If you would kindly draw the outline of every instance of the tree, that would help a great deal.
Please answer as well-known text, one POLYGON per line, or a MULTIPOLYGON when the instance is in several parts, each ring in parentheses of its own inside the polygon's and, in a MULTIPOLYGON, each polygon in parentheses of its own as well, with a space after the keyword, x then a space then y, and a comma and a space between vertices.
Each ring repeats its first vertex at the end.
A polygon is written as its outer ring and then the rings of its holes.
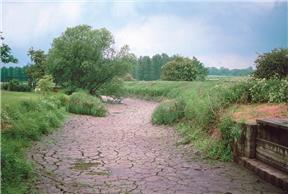
POLYGON ((28 83, 30 87, 35 88, 37 81, 43 77, 46 73, 47 69, 47 56, 44 52, 43 50, 35 50, 32 48, 31 47, 28 51, 28 55, 30 58, 31 62, 30 65, 29 63, 26 71, 28 78, 28 83))
MULTIPOLYGON (((2 43, 0 48, 1 58, 1 62, 5 64, 10 63, 17 63, 18 61, 11 53, 11 48, 6 44, 2 43)), ((1 35, 0 34, 0 38, 3 42, 4 38, 2 35, 1 35)), ((2 34, 2 32, 0 33, 2 34)))
POLYGON ((185 81, 202 80, 206 77, 208 72, 206 68, 204 68, 203 64, 194 57, 193 57, 192 61, 191 59, 178 56, 179 57, 175 57, 175 59, 169 62, 162 67, 161 78, 161 79, 165 80, 178 81, 180 80, 185 81))
POLYGON ((275 49, 270 52, 259 55, 255 62, 256 66, 256 71, 252 75, 256 78, 265 78, 267 79, 276 78, 280 79, 285 78, 288 76, 288 48, 278 48, 280 49, 275 49))
POLYGON ((98 90, 109 82, 113 82, 113 78, 118 76, 121 77, 130 71, 132 54, 129 51, 128 45, 123 47, 118 53, 113 49, 114 41, 112 34, 104 28, 98 29, 93 29, 87 25, 80 25, 72 28, 67 28, 65 32, 59 37, 54 39, 52 45, 48 53, 48 68, 56 83, 64 87, 80 88, 87 89, 92 94, 96 94, 97 89, 98 90))

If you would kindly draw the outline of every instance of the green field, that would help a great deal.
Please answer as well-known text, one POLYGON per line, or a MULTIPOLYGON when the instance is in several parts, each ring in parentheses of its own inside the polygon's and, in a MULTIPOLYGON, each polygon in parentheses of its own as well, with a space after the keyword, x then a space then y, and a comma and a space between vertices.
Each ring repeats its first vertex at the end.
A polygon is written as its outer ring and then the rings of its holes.
POLYGON ((16 104, 20 102, 20 101, 27 100, 35 100, 39 99, 40 95, 36 93, 30 92, 19 92, 3 91, 2 89, 1 94, 1 104, 2 106, 16 104))

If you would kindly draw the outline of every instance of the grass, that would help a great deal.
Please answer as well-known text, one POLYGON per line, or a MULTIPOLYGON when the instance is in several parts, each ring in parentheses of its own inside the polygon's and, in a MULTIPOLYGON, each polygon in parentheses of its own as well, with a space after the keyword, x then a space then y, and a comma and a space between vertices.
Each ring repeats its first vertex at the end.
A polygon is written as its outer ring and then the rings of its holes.
MULTIPOLYGON (((26 160, 25 154, 32 142, 40 139, 40 137, 51 132, 62 124, 68 109, 71 112, 79 114, 87 114, 97 116, 104 116, 106 111, 104 106, 101 101, 97 98, 84 93, 76 93, 69 97, 62 93, 51 93, 44 96, 38 93, 26 92, 19 92, 1 91, 1 174, 1 192, 7 194, 35 193, 33 183, 35 179, 36 175, 30 162, 26 160)), ((81 168, 85 168, 92 164, 81 165, 75 166, 81 168)))
POLYGON ((176 124, 176 128, 182 133, 184 138, 183 143, 191 142, 198 149, 202 152, 203 156, 227 161, 232 159, 230 144, 224 144, 220 141, 213 139, 211 139, 208 133, 210 129, 216 126, 220 118, 220 113, 230 104, 238 100, 241 93, 242 93, 241 89, 236 90, 232 90, 233 86, 240 81, 230 81, 227 79, 220 79, 218 80, 196 81, 192 82, 176 81, 154 81, 150 82, 140 81, 130 81, 125 83, 125 87, 129 95, 153 99, 171 99, 162 101, 158 107, 154 111, 152 118, 153 123, 158 124, 176 124))
POLYGON ((2 90, 1 91, 1 104, 2 106, 9 105, 9 106, 15 104, 16 104, 23 100, 36 100, 40 98, 40 95, 36 93, 28 92, 13 92, 2 90))
POLYGON ((106 112, 105 106, 103 104, 99 98, 89 95, 83 92, 76 92, 71 95, 68 107, 68 111, 72 113, 88 115, 99 116, 105 116, 106 112))
POLYGON ((1 189, 2 193, 12 194, 23 193, 34 193, 31 186, 34 180, 35 176, 32 165, 25 159, 25 153, 32 141, 38 140, 43 134, 47 134, 60 125, 65 117, 65 110, 57 96, 48 96, 44 98, 37 94, 33 93, 5 92, 1 92, 1 167, 2 171, 1 180, 1 189))

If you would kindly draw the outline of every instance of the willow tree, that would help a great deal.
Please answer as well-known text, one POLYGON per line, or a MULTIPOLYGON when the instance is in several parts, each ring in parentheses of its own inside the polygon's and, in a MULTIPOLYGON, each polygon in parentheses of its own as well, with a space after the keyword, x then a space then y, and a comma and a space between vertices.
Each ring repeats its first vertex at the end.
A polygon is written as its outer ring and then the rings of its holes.
POLYGON ((59 37, 54 39, 51 48, 49 49, 47 62, 49 71, 52 75, 56 83, 57 84, 67 88, 78 88, 87 89, 92 94, 98 94, 97 91, 104 91, 102 87, 108 87, 109 84, 116 84, 115 79, 124 75, 130 71, 131 65, 130 66, 131 60, 134 56, 130 54, 128 46, 124 46, 117 52, 114 48, 114 39, 112 34, 105 28, 97 29, 93 29, 87 25, 81 25, 71 28, 67 28, 65 32, 59 37))

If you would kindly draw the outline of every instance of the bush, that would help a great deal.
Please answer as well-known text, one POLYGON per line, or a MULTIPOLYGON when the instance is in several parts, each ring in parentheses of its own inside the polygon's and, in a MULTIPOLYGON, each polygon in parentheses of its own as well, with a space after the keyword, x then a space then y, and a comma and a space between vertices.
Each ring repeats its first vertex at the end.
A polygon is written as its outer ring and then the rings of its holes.
POLYGON ((96 95, 100 96, 101 95, 111 96, 111 97, 115 98, 119 98, 125 94, 125 92, 123 80, 122 80, 118 78, 114 78, 109 82, 107 82, 102 85, 96 92, 96 95))
POLYGON ((89 95, 83 92, 74 92, 70 97, 68 108, 68 111, 72 113, 89 115, 98 116, 105 116, 106 112, 106 111, 105 107, 101 101, 101 100, 96 97, 89 95))
POLYGON ((36 89, 35 90, 45 94, 52 91, 54 86, 55 86, 55 82, 54 84, 53 79, 51 75, 46 75, 44 76, 38 81, 36 85, 36 89))
POLYGON ((203 64, 194 57, 193 58, 192 60, 188 58, 178 57, 175 58, 175 59, 171 61, 164 65, 161 69, 161 79, 165 80, 174 81, 178 81, 182 80, 183 81, 204 80, 208 73, 208 69, 204 68, 203 64))
POLYGON ((14 80, 11 80, 7 83, 3 83, 1 86, 2 89, 5 90, 11 91, 26 92, 30 92, 31 90, 31 89, 28 85, 21 83, 17 80, 13 79, 14 80))
POLYGON ((272 79, 276 78, 281 79, 286 78, 288 75, 288 48, 281 48, 279 49, 275 49, 268 53, 265 53, 261 55, 259 55, 255 62, 256 66, 256 71, 252 75, 256 78, 264 79, 262 78, 268 79, 272 79))
POLYGON ((185 105, 184 105, 183 101, 179 100, 169 100, 162 103, 157 107, 153 113, 152 118, 153 125, 154 124, 171 124, 184 117, 184 109, 185 105))
POLYGON ((273 103, 288 102, 288 80, 267 80, 264 79, 260 80, 256 80, 252 81, 254 85, 250 88, 250 92, 252 97, 251 101, 259 103, 260 102, 268 102, 273 103))
POLYGON ((241 132, 241 128, 240 124, 236 124, 231 118, 227 117, 222 117, 218 125, 219 130, 220 128, 221 135, 221 139, 217 141, 213 142, 215 143, 209 147, 208 154, 211 158, 217 159, 221 159, 223 161, 231 161, 232 159, 232 150, 233 142, 238 139, 240 138, 241 132))

